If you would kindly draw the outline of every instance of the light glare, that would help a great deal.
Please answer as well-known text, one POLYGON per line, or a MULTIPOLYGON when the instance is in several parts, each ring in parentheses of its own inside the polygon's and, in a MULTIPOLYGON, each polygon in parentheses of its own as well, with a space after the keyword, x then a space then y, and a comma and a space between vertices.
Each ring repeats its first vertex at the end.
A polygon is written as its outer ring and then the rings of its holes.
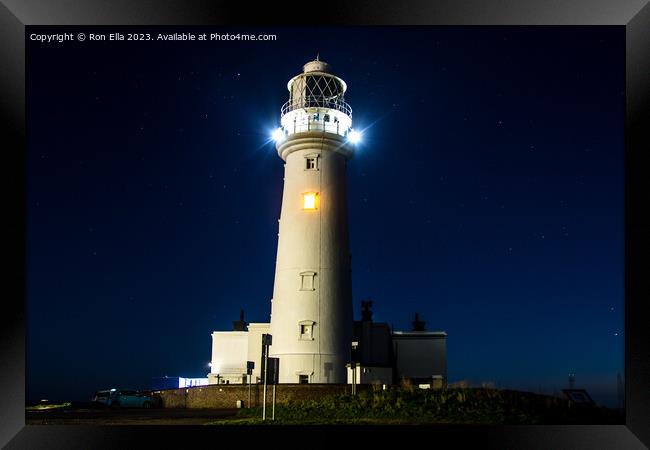
POLYGON ((284 134, 281 128, 278 128, 274 130, 272 134, 272 139, 277 142, 277 141, 281 140, 284 136, 284 134))
POLYGON ((361 133, 355 130, 351 130, 348 135, 348 139, 351 143, 356 144, 360 142, 361 140, 361 133))

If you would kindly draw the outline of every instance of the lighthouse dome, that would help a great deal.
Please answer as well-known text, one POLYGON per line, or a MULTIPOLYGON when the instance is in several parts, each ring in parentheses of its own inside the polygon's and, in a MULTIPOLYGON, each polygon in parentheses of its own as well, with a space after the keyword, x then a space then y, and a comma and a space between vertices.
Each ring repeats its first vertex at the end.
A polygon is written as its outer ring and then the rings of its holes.
POLYGON ((303 73, 314 72, 318 72, 331 73, 331 68, 329 64, 323 61, 320 61, 317 56, 317 59, 306 63, 303 67, 303 73))

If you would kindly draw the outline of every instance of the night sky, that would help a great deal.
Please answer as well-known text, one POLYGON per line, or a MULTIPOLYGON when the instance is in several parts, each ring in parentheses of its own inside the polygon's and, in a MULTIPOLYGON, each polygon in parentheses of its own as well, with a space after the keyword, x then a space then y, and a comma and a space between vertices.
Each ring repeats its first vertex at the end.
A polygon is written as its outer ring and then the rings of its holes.
POLYGON ((273 285, 284 166, 268 136, 279 123, 280 106, 289 98, 285 83, 318 53, 347 84, 355 129, 364 130, 364 140, 348 166, 348 197, 355 319, 360 317, 360 300, 373 299, 374 319, 407 331, 416 310, 429 328, 448 332, 448 374, 450 382, 461 380, 549 393, 567 387, 568 372, 601 403, 616 404, 616 375, 624 369, 624 27, 502 27, 183 29, 187 31, 276 33, 274 42, 75 42, 43 44, 27 41, 27 399, 88 400, 95 390, 110 387, 147 388, 154 376, 207 376, 213 330, 229 330, 243 307, 248 321, 268 322, 273 285))

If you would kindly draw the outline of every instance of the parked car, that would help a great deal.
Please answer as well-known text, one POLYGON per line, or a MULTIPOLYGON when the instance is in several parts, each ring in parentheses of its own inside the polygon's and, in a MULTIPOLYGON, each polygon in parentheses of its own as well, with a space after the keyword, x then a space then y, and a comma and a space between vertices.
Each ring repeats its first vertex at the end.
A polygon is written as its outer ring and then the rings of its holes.
POLYGON ((149 395, 144 394, 138 391, 129 389, 120 389, 115 388, 108 390, 101 390, 96 392, 92 399, 93 404, 114 408, 150 408, 158 404, 158 400, 149 395))

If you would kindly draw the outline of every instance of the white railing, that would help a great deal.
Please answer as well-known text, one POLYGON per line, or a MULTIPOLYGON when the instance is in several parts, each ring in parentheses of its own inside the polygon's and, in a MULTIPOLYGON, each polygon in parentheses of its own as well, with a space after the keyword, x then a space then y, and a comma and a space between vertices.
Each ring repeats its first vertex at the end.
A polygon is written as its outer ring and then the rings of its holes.
POLYGON ((332 98, 308 96, 308 97, 300 99, 287 101, 281 108, 281 116, 298 109, 311 108, 321 108, 330 109, 342 112, 351 118, 352 116, 352 109, 349 104, 342 100, 337 98, 331 99, 332 98))

